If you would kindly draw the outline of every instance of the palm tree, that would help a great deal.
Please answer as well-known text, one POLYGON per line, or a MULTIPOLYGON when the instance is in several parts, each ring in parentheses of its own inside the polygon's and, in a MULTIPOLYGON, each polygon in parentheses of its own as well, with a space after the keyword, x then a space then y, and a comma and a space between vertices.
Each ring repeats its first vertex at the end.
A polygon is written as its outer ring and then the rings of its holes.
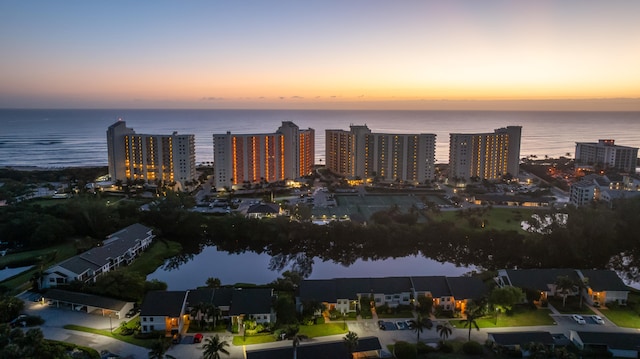
POLYGON ((227 355, 231 354, 224 348, 229 346, 228 342, 220 340, 220 336, 216 334, 214 337, 206 338, 203 347, 204 352, 203 353, 203 359, 220 359, 221 357, 220 352, 227 355))
POLYGON ((357 349, 359 337, 358 337, 357 333, 350 331, 349 331, 343 339, 348 351, 352 358, 353 358, 353 352, 357 349))
POLYGON ((452 334, 452 328, 449 322, 447 321, 445 322, 437 325, 436 329, 443 342, 452 334))
POLYGON ((479 332, 479 327, 476 321, 479 317, 475 312, 471 312, 467 311, 466 313, 465 311, 466 317, 463 321, 464 322, 464 326, 469 328, 468 335, 468 341, 470 341, 471 329, 475 327, 479 332))
POLYGON ((569 294, 574 290, 575 286, 575 282, 567 276, 558 276, 555 283, 556 287, 556 292, 560 293, 563 299, 563 307, 567 306, 566 305, 566 299, 569 294))
POLYGON ((219 278, 215 277, 208 277, 206 281, 206 286, 209 288, 219 288, 221 285, 221 281, 219 278))
POLYGON ((430 330, 433 326, 433 325, 432 321, 428 318, 423 318, 421 314, 418 314, 417 318, 409 321, 410 329, 415 332, 416 332, 417 336, 417 342, 419 342, 419 337, 421 332, 425 329, 430 330))
POLYGON ((157 341, 152 344, 150 353, 149 351, 148 354, 148 358, 151 359, 163 359, 165 354, 168 349, 168 347, 164 338, 160 337, 159 337, 157 341))

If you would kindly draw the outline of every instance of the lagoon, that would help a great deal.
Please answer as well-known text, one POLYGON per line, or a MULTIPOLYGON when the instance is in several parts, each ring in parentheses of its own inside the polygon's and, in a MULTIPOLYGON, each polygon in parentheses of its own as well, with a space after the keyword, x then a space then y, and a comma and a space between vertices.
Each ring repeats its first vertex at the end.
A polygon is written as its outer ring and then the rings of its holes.
MULTIPOLYGON (((216 277, 220 279, 223 285, 242 283, 265 284, 269 283, 280 277, 280 272, 269 270, 269 264, 272 257, 267 254, 259 254, 252 252, 247 252, 240 254, 232 254, 223 251, 219 251, 213 246, 208 246, 190 260, 174 269, 167 268, 166 263, 148 276, 147 280, 157 279, 168 284, 168 290, 188 290, 204 285, 208 277, 216 277)), ((407 257, 367 261, 359 259, 351 265, 347 266, 329 261, 324 262, 318 258, 314 259, 313 270, 308 279, 324 279, 352 277, 427 276, 459 276, 477 269, 473 267, 459 267, 452 263, 443 263, 421 256, 409 256, 407 257)))

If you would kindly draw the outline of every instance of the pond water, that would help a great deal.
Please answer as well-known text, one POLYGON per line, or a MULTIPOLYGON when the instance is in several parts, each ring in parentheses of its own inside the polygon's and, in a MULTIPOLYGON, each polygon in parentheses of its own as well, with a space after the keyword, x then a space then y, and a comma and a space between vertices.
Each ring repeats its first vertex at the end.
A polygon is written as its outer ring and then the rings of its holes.
MULTIPOLYGON (((280 272, 269 270, 269 264, 272 257, 267 254, 259 254, 252 252, 247 252, 240 254, 230 254, 211 246, 206 248, 191 260, 181 265, 176 269, 166 269, 164 265, 148 276, 147 280, 156 279, 168 283, 168 290, 186 290, 193 289, 199 286, 204 286, 207 278, 216 277, 220 279, 223 285, 241 283, 265 284, 271 282, 280 277, 280 272)), ((472 267, 459 267, 451 263, 443 263, 420 256, 410 256, 401 258, 370 261, 357 260, 354 264, 347 266, 331 262, 323 262, 316 258, 309 279, 325 279, 351 277, 425 276, 459 276, 476 269, 472 267)))
POLYGON ((32 268, 32 266, 24 266, 26 267, 9 268, 1 269, 0 272, 0 281, 2 281, 15 275, 19 274, 32 268))

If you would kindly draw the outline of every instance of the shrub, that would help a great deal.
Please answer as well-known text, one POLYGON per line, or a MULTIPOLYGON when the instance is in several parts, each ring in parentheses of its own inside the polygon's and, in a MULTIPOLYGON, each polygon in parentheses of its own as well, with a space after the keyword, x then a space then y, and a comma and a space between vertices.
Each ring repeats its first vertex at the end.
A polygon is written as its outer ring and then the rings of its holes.
POLYGON ((421 355, 426 354, 433 352, 435 352, 437 349, 424 343, 425 342, 418 342, 416 345, 417 353, 421 355))
POLYGON ((397 359, 417 359, 416 349, 415 345, 402 341, 397 341, 394 347, 394 354, 397 359))
POLYGON ((452 344, 451 344, 447 342, 441 342, 438 348, 439 351, 445 353, 452 353, 454 349, 452 344))
POLYGON ((474 341, 469 341, 465 343, 464 343, 462 347, 463 352, 468 355, 479 355, 483 354, 483 348, 481 344, 474 341))
POLYGON ((317 324, 324 324, 325 322, 325 318, 323 317, 317 317, 314 319, 314 323, 317 324))

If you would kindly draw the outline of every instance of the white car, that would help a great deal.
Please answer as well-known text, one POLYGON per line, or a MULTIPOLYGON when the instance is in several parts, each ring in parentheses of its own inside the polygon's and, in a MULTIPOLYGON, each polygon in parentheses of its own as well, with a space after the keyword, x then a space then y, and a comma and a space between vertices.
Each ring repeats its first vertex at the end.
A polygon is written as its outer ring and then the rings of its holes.
POLYGON ((598 315, 592 315, 591 317, 594 321, 597 324, 604 325, 604 322, 602 318, 598 315))
POLYGON ((582 325, 586 324, 586 322, 584 318, 580 315, 575 314, 571 316, 574 321, 576 321, 576 323, 582 325))

